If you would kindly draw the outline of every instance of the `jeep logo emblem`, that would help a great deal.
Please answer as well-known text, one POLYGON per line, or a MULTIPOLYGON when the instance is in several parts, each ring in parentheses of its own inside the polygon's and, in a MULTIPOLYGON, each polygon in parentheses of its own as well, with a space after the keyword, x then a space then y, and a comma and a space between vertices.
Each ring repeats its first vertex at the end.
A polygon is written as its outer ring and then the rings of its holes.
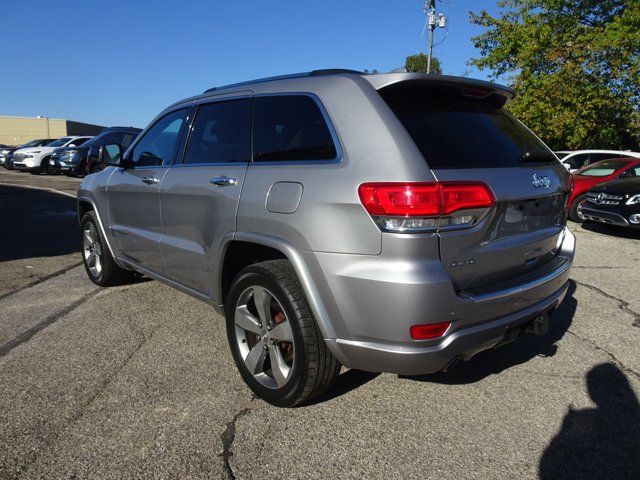
POLYGON ((536 188, 544 188, 549 189, 551 185, 551 180, 546 176, 537 176, 537 174, 533 174, 533 176, 532 185, 536 188))

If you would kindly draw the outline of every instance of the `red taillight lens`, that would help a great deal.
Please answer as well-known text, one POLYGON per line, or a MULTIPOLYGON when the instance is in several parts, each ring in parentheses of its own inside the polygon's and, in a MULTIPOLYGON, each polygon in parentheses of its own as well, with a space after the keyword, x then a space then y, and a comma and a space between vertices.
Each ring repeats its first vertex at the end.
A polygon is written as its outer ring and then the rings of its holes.
POLYGON ((360 185, 359 190, 360 200, 371 215, 406 216, 431 216, 440 214, 442 201, 439 189, 436 183, 423 184, 419 183, 371 183, 360 185))
POLYGON ((359 186, 359 196, 364 206, 371 215, 410 216, 427 216, 446 215, 459 210, 477 208, 483 208, 492 206, 495 200, 493 194, 485 184, 477 183, 439 182, 435 183, 369 183, 359 186))
POLYGON ((415 325, 410 327, 411 338, 415 340, 424 340, 437 338, 443 336, 446 332, 450 326, 451 322, 445 322, 441 323, 424 325, 415 325))
POLYGON ((446 215, 459 210, 479 208, 483 208, 492 206, 494 202, 494 198, 492 193, 486 185, 478 183, 474 184, 460 183, 462 184, 450 183, 441 183, 443 198, 443 214, 446 215))

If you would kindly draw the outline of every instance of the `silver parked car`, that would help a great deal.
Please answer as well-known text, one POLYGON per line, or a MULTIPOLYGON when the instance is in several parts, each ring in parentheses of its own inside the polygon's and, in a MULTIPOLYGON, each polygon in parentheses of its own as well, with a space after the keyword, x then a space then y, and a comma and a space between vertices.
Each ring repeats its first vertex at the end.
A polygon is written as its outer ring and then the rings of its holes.
POLYGON ((302 404, 330 387, 342 367, 411 375, 441 371, 484 350, 507 342, 527 331, 543 335, 552 314, 565 295, 576 239, 566 227, 566 204, 571 184, 568 172, 538 138, 502 108, 514 93, 503 86, 463 78, 403 73, 366 75, 351 71, 330 70, 260 80, 213 89, 170 106, 158 116, 126 151, 117 145, 102 146, 100 161, 108 168, 83 180, 78 199, 85 267, 91 280, 100 286, 123 282, 133 271, 155 278, 210 304, 226 317, 227 334, 233 356, 243 379, 257 395, 278 406, 302 404))

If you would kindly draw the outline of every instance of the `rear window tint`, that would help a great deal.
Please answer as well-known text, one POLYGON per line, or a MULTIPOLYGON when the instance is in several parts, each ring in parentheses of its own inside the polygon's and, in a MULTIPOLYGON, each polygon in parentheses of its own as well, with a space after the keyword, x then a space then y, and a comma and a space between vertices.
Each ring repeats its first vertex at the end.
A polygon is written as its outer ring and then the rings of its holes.
POLYGON ((306 161, 335 159, 337 155, 331 134, 320 109, 313 99, 304 95, 283 95, 285 96, 255 97, 254 110, 253 161, 306 161))
POLYGON ((399 119, 422 153, 430 168, 436 169, 451 168, 513 167, 523 165, 523 155, 529 153, 536 162, 552 163, 557 162, 556 157, 541 141, 490 97, 486 99, 475 99, 463 96, 458 88, 442 87, 422 87, 424 88, 399 89, 388 91, 382 90, 380 94, 399 119))

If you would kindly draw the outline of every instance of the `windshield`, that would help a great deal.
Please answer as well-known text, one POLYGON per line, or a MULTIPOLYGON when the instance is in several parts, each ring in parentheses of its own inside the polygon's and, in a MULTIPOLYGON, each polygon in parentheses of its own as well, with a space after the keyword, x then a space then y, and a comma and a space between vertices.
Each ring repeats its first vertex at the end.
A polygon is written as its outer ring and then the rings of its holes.
POLYGON ((59 147, 64 145, 73 139, 70 137, 63 137, 59 139, 47 145, 47 146, 52 147, 59 147))
POLYGON ((37 139, 37 140, 33 140, 24 144, 21 145, 17 148, 28 148, 32 147, 41 146, 42 139, 37 139))
POLYGON ((612 174, 618 170, 628 165, 629 163, 628 161, 620 160, 604 160, 591 165, 582 169, 577 172, 577 174, 583 176, 604 177, 612 174))

